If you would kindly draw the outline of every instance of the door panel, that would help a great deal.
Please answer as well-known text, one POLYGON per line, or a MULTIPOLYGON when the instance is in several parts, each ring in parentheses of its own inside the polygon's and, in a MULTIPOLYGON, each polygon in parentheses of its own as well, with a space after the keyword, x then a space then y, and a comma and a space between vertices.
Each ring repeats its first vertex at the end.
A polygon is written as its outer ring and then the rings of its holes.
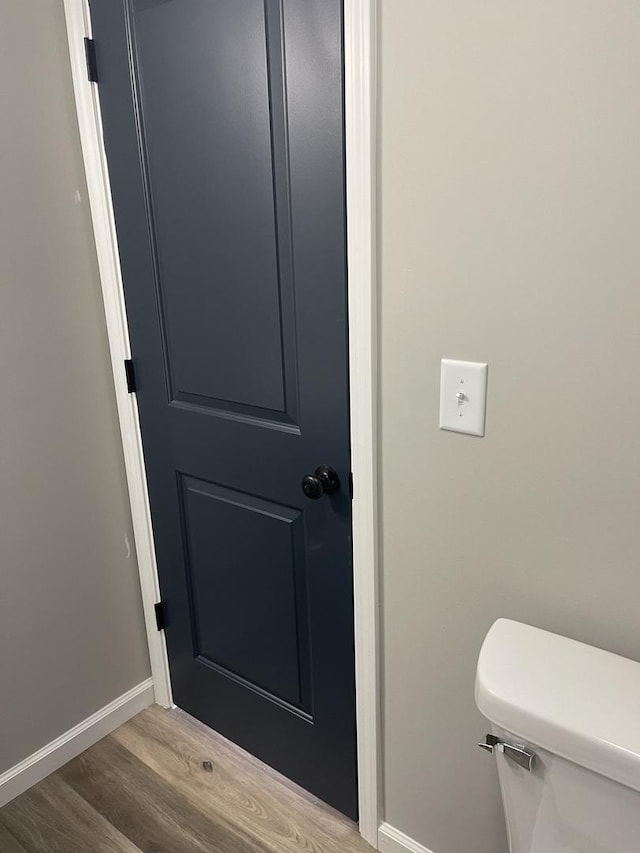
MULTIPOLYGON (((182 3, 162 3, 135 15, 140 108, 144 119, 149 194, 163 310, 167 367, 172 398, 226 409, 228 404, 285 412, 285 388, 282 315, 272 152, 269 65, 283 63, 277 46, 270 45, 266 34, 264 5, 260 0, 193 3, 187 16, 182 3), (224 280, 224 299, 209 283, 224 280), (211 371, 209 364, 225 363, 226 371, 211 371), (177 127, 182 144, 175 145, 177 127)), ((281 224, 286 230, 289 219, 286 186, 283 193, 281 224)), ((291 303, 291 281, 288 277, 285 298, 291 303)), ((290 345, 292 333, 290 315, 286 336, 290 345)), ((280 113, 283 100, 281 91, 276 94, 280 113)))
POLYGON ((128 316, 174 697, 176 703, 354 818, 356 814, 355 716, 349 458, 343 102, 342 5, 334 0, 90 0, 102 114, 128 316), (336 469, 343 487, 315 502, 302 495, 301 478, 323 463, 336 469))
POLYGON ((184 478, 182 485, 188 572, 190 581, 195 654, 222 672, 297 708, 309 711, 309 642, 302 513, 297 510, 197 480, 184 478))

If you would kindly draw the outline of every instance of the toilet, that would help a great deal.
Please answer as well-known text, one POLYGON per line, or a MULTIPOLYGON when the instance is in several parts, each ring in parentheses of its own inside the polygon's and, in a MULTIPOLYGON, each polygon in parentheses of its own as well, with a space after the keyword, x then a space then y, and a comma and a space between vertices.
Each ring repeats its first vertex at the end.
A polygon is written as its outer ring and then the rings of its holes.
POLYGON ((490 629, 480 650, 476 680, 476 705, 490 723, 490 732, 478 745, 496 758, 511 853, 640 853, 640 663, 604 651, 506 618, 498 620, 490 629))

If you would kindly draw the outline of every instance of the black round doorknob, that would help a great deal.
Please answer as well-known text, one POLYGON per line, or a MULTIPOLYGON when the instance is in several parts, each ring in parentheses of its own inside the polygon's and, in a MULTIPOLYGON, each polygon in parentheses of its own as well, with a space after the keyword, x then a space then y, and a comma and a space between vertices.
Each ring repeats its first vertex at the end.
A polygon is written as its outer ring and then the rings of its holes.
POLYGON ((317 468, 313 474, 308 474, 303 477, 302 484, 302 489, 306 497, 315 500, 320 498, 326 494, 334 494, 340 489, 340 480, 335 470, 328 466, 322 465, 317 468))

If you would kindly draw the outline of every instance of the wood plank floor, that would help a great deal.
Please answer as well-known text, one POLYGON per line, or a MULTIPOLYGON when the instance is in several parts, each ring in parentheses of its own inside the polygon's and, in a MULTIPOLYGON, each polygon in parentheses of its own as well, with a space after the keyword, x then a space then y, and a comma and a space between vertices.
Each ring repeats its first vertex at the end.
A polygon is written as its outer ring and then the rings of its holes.
POLYGON ((353 823, 251 756, 179 710, 167 711, 156 706, 148 709, 0 810, 0 853, 144 853, 189 853, 195 851, 234 853, 371 853, 372 848, 361 839, 353 823))

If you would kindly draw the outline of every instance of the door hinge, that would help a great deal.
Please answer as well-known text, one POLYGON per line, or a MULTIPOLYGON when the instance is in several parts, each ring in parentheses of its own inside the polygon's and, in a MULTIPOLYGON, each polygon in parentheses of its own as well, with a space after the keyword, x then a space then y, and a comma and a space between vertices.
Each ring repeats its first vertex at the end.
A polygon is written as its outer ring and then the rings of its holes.
POLYGON ((96 83, 98 82, 97 66, 96 57, 95 42, 92 38, 85 37, 84 40, 88 81, 96 83))
POLYGON ((132 359, 125 359, 124 362, 126 381, 128 393, 134 393, 136 390, 135 373, 132 359))
POLYGON ((162 602, 158 602, 154 605, 156 621, 157 628, 158 632, 164 630, 166 624, 165 619, 164 607, 162 602))
POLYGON ((350 499, 353 499, 354 493, 354 487, 353 472, 349 472, 348 481, 348 485, 349 495, 350 499))

